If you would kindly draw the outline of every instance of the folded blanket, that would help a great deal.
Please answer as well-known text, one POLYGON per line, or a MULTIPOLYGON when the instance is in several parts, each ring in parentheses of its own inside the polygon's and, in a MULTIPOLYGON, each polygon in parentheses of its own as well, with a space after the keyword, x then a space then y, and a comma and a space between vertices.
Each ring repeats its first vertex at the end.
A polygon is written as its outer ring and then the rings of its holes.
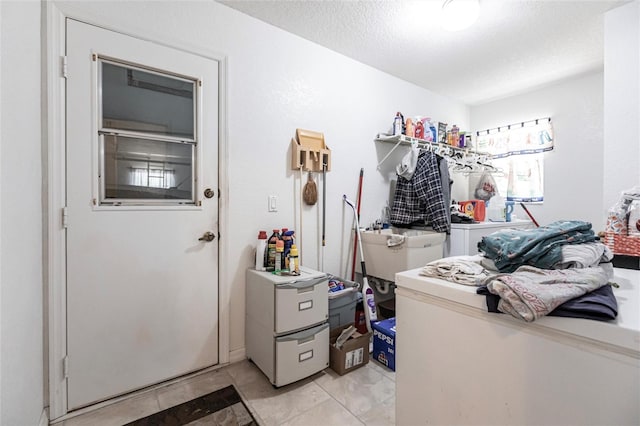
POLYGON ((555 270, 546 270, 526 265, 519 268, 512 274, 498 274, 487 278, 479 285, 486 285, 489 292, 498 295, 501 299, 498 305, 498 310, 529 322, 544 316, 566 301, 570 300, 606 285, 613 274, 613 268, 609 265, 603 264, 602 266, 590 268, 555 270))
POLYGON ((512 272, 522 265, 533 265, 545 269, 549 269, 555 264, 562 260, 562 246, 570 244, 580 244, 599 240, 593 231, 591 223, 580 221, 558 221, 546 226, 532 229, 506 229, 498 231, 484 237, 478 244, 478 248, 487 257, 493 260, 498 270, 502 272, 512 272))
POLYGON ((578 268, 584 268, 598 266, 598 264, 605 262, 610 262, 613 258, 613 254, 609 248, 604 244, 600 242, 589 242, 591 243, 562 245, 561 250, 562 255, 560 261, 552 266, 555 269, 578 268))
POLYGON ((483 267, 489 271, 490 271, 496 275, 499 271, 496 266, 494 261, 488 257, 482 256, 481 255, 481 259, 480 263, 483 267))
POLYGON ((489 272, 485 270, 480 263, 481 256, 457 256, 440 259, 430 262, 421 269, 420 275, 445 279, 457 283, 466 285, 477 286, 481 285, 481 282, 489 276, 489 272))
MULTIPOLYGON (((563 303, 546 315, 551 316, 557 316, 588 319, 602 321, 614 320, 617 316, 618 310, 617 300, 613 292, 611 285, 605 285, 586 294, 569 300, 563 303)), ((489 292, 486 286, 482 286, 477 288, 477 294, 486 296, 486 301, 488 312, 501 313, 498 308, 500 297, 489 292)))

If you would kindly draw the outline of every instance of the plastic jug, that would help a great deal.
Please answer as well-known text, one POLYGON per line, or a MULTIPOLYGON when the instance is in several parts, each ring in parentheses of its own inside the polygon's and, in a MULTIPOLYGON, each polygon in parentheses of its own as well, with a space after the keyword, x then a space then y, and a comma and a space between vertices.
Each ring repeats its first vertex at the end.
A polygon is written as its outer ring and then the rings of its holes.
POLYGON ((487 211, 488 220, 494 222, 506 222, 506 206, 504 198, 499 195, 494 195, 489 201, 487 211))

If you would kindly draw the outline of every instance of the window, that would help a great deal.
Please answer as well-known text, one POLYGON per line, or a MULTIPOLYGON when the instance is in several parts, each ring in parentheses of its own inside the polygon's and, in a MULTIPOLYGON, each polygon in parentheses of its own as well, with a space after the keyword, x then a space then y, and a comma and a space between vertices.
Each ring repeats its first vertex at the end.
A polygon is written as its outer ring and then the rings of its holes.
POLYGON ((98 132, 100 144, 100 205, 175 205, 195 203, 195 172, 197 139, 196 124, 197 110, 196 94, 197 80, 123 63, 111 59, 99 58, 98 77, 98 95, 100 111, 98 132))
POLYGON ((526 202, 542 202, 544 198, 544 152, 553 149, 553 132, 550 119, 540 119, 536 120, 479 132, 476 141, 476 147, 478 151, 486 152, 492 155, 492 163, 501 173, 493 174, 500 194, 508 200, 526 202))

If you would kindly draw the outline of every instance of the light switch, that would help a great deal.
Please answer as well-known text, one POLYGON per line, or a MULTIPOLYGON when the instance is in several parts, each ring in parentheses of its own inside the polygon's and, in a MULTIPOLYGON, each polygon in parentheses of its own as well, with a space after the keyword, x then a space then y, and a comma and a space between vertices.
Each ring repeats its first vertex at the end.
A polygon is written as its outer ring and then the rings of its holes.
POLYGON ((273 195, 270 195, 268 198, 268 211, 271 212, 277 212, 277 196, 273 195))

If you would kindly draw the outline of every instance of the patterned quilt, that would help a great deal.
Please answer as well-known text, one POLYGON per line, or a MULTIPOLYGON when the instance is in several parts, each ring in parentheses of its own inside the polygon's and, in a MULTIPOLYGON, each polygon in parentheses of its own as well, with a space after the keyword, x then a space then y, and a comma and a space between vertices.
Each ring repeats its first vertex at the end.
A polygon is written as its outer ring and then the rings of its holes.
POLYGON ((558 221, 542 227, 531 229, 503 229, 483 238, 478 244, 479 249, 487 257, 494 261, 496 268, 501 272, 512 272, 522 265, 531 265, 544 269, 550 269, 555 264, 562 260, 562 246, 569 244, 580 244, 599 240, 593 231, 590 223, 582 221, 573 220, 571 221, 558 221))

